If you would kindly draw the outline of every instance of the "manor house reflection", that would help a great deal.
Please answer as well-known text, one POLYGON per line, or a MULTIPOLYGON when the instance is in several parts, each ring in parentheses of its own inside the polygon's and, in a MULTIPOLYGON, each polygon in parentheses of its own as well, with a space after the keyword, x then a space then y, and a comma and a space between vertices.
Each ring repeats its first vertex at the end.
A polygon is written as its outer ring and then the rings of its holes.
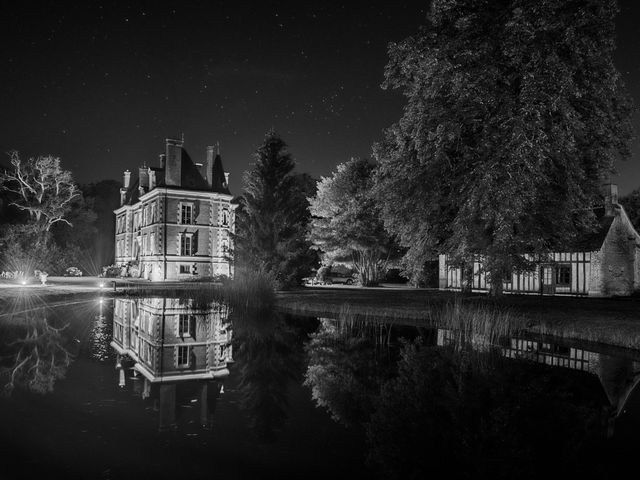
POLYGON ((135 363, 133 368, 152 383, 156 382, 220 378, 228 375, 228 364, 233 361, 231 340, 232 336, 231 326, 228 322, 228 308, 220 303, 212 303, 205 306, 195 306, 193 301, 175 298, 142 298, 140 299, 115 299, 112 347, 120 354, 130 357, 135 363))
POLYGON ((142 298, 138 299, 116 299, 114 305, 112 346, 118 354, 119 385, 130 389, 144 400, 151 399, 154 403, 154 410, 159 411, 159 430, 174 429, 180 424, 198 424, 204 427, 211 427, 213 412, 218 398, 223 391, 222 380, 229 375, 228 365, 233 362, 231 325, 228 321, 228 308, 221 303, 197 304, 190 300, 174 298, 142 298), (198 409, 190 409, 191 413, 199 418, 184 418, 179 408, 186 405, 193 407, 197 405, 198 409))

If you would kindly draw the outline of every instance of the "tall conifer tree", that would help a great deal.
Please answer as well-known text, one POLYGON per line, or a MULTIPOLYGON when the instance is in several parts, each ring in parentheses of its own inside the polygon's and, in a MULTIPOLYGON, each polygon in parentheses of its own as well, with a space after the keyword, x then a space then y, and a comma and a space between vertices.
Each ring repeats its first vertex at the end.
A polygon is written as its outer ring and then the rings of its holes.
POLYGON ((240 269, 264 272, 271 276, 278 286, 286 288, 299 284, 302 278, 308 275, 316 259, 316 253, 310 249, 310 244, 306 239, 309 217, 307 197, 314 195, 314 184, 308 176, 294 173, 295 164, 284 142, 276 132, 270 130, 255 154, 255 162, 252 170, 246 173, 244 179, 244 192, 241 198, 236 220, 235 259, 240 269))

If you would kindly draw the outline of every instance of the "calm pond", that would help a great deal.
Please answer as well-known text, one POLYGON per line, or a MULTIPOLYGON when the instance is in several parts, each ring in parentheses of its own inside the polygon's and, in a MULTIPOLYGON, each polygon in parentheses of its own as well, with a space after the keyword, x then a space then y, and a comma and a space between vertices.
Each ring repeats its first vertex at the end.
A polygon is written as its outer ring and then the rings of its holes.
POLYGON ((597 345, 565 344, 514 335, 490 344, 444 329, 292 316, 274 312, 239 316, 220 303, 202 304, 171 298, 122 298, 72 302, 60 307, 19 309, 0 315, 0 439, 3 459, 0 478, 73 478, 94 479, 157 478, 423 478, 444 473, 453 478, 530 478, 547 477, 618 478, 635 459, 640 419, 640 352, 597 345))

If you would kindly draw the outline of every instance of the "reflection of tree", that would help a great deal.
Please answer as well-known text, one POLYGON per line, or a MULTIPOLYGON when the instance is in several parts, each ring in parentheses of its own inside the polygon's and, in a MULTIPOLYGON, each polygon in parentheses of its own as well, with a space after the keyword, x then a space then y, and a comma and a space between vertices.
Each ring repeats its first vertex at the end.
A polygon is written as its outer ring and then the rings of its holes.
POLYGON ((3 352, 1 369, 3 380, 7 380, 2 390, 5 395, 10 395, 16 386, 28 389, 33 392, 43 394, 53 391, 55 381, 64 377, 72 359, 71 355, 63 345, 64 338, 61 333, 64 327, 59 329, 52 326, 44 319, 32 321, 24 328, 11 328, 9 332, 4 332, 3 337, 11 336, 17 339, 5 343, 2 347, 3 352))
POLYGON ((312 396, 318 405, 327 408, 334 419, 348 425, 356 424, 366 420, 372 411, 373 399, 378 393, 383 381, 389 372, 389 361, 378 348, 387 337, 387 333, 380 335, 379 329, 391 328, 380 325, 356 325, 349 323, 324 320, 318 331, 312 334, 310 342, 305 346, 309 361, 304 384, 312 388, 312 396))
POLYGON ((248 417, 250 427, 262 441, 272 441, 276 432, 285 422, 288 408, 287 389, 289 382, 299 376, 300 366, 302 355, 296 329, 288 323, 285 315, 274 312, 262 312, 233 319, 234 331, 234 355, 239 373, 240 406, 248 417))
POLYGON ((553 473, 577 477, 578 465, 585 465, 583 474, 587 472, 589 446, 602 436, 601 409, 584 377, 576 379, 576 372, 494 358, 491 362, 486 357, 490 354, 457 352, 447 349, 425 346, 417 341, 405 347, 398 365, 398 376, 385 384, 376 403, 376 410, 366 424, 368 442, 370 447, 369 462, 381 469, 385 478, 421 478, 430 473, 451 471, 456 477, 533 478, 546 474, 550 465, 554 466, 553 473))

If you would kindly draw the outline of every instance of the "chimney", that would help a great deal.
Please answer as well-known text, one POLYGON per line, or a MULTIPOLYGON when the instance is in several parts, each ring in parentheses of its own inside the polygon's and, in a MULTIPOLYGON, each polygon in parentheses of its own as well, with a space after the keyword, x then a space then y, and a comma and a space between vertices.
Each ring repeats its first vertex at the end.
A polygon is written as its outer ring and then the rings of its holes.
POLYGON ((155 188, 156 186, 156 172, 150 168, 148 169, 149 181, 149 190, 151 190, 155 188))
POLYGON ((143 191, 145 192, 149 190, 149 181, 148 168, 145 166, 141 167, 139 167, 139 188, 143 191))
POLYGON ((206 160, 203 167, 202 175, 210 189, 213 187, 213 166, 215 158, 214 150, 214 146, 207 146, 206 155, 206 160))
POLYGON ((160 168, 163 169, 165 168, 166 160, 166 156, 164 153, 159 155, 159 160, 160 168))
POLYGON ((123 187, 124 189, 128 189, 130 185, 130 181, 131 173, 129 170, 125 170, 123 174, 123 187))
POLYGON ((229 172, 224 172, 225 180, 225 187, 228 188, 229 184, 229 172))
POLYGON ((618 205, 618 189, 617 184, 610 183, 604 185, 604 198, 605 216, 614 216, 616 211, 615 206, 618 205))
POLYGON ((172 139, 168 138, 166 141, 166 151, 165 174, 165 184, 168 186, 181 186, 182 149, 183 144, 182 140, 172 139))

